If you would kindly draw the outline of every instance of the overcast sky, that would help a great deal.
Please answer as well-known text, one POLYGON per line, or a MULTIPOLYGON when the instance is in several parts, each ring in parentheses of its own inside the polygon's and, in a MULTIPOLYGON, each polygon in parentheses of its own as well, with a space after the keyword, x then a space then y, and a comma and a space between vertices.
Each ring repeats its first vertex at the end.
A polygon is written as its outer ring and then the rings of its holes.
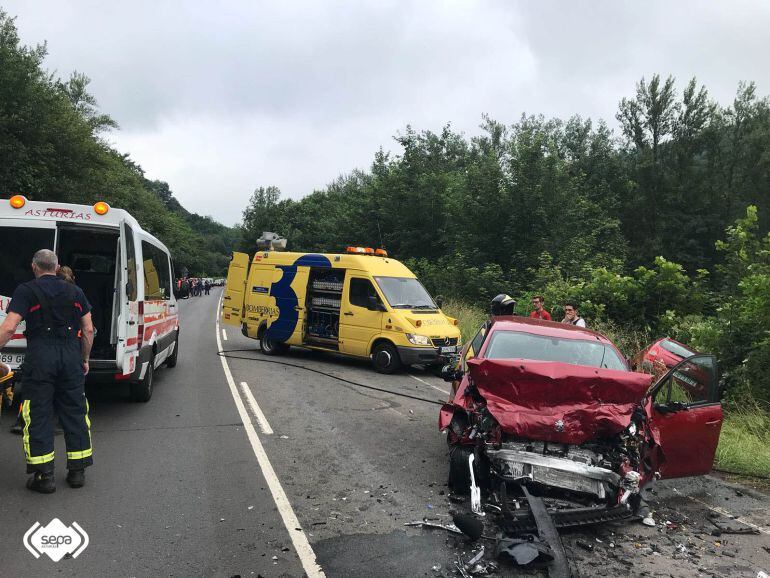
POLYGON ((142 165, 149 178, 166 180, 183 206, 231 225, 237 222, 252 190, 259 185, 277 185, 287 197, 299 198, 356 168, 368 169, 378 147, 398 153, 392 137, 410 123, 415 129, 438 130, 447 123, 470 136, 477 133, 483 112, 509 125, 524 112, 564 118, 577 114, 613 121, 619 99, 633 93, 636 80, 656 73, 676 75, 680 88, 695 75, 721 104, 731 103, 739 80, 755 80, 761 95, 770 94, 770 1, 675 2, 669 1, 628 2, 400 1, 197 1, 0 0, 0 4, 16 21, 24 44, 48 41, 47 67, 66 77, 73 69, 87 74, 101 107, 121 125, 108 139, 142 165))

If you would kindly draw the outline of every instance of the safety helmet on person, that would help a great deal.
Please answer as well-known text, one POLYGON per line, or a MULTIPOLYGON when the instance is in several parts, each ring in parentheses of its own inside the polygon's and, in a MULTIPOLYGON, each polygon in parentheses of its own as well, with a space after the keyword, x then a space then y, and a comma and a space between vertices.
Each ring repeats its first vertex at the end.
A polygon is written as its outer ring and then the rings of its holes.
POLYGON ((508 315, 512 315, 516 306, 516 302, 513 298, 506 294, 499 294, 491 300, 490 315, 495 316, 508 315))

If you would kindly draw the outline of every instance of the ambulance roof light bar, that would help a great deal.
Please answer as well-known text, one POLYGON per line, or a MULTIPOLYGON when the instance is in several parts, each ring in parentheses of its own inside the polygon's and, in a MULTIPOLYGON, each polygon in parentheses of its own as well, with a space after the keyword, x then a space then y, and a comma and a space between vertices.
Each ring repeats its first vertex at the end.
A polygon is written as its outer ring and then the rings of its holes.
POLYGON ((368 247, 364 247, 348 246, 346 249, 346 253, 353 254, 371 255, 383 257, 387 257, 388 253, 383 249, 375 249, 368 247))
POLYGON ((13 209, 19 209, 23 208, 26 203, 27 199, 22 195, 14 195, 9 199, 9 203, 13 209))

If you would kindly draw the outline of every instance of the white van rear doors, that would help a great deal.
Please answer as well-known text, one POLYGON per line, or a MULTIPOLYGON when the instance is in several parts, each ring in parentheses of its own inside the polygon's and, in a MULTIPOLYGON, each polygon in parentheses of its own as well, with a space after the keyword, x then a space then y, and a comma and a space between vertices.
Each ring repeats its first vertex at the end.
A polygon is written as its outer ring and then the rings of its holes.
POLYGON ((133 373, 136 367, 137 356, 139 347, 139 337, 138 333, 140 325, 138 295, 138 279, 136 243, 133 230, 125 220, 120 222, 120 247, 119 262, 120 276, 117 288, 117 304, 116 311, 118 315, 117 332, 117 353, 116 360, 124 375, 133 373))

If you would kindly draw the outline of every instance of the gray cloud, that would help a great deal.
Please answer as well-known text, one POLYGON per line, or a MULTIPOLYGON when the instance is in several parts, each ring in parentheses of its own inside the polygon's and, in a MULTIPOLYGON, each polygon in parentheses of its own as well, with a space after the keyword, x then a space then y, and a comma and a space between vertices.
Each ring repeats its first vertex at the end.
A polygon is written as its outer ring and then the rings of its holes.
POLYGON ((110 138, 145 168, 151 178, 166 179, 186 207, 231 223, 236 222, 252 188, 273 183, 293 198, 306 194, 354 168, 367 168, 377 147, 393 148, 392 136, 406 125, 437 130, 447 122, 470 134, 476 133, 482 112, 509 124, 525 112, 567 117, 573 114, 605 118, 611 125, 619 99, 633 92, 635 81, 656 72, 676 75, 682 82, 696 75, 720 102, 730 102, 739 80, 756 80, 762 94, 770 85, 765 55, 770 51, 770 4, 762 2, 624 2, 560 3, 443 1, 297 2, 140 2, 120 3, 5 0, 4 8, 17 19, 23 41, 30 44, 48 39, 50 55, 46 65, 65 76, 75 68, 93 78, 92 89, 104 109, 122 125, 110 138))

